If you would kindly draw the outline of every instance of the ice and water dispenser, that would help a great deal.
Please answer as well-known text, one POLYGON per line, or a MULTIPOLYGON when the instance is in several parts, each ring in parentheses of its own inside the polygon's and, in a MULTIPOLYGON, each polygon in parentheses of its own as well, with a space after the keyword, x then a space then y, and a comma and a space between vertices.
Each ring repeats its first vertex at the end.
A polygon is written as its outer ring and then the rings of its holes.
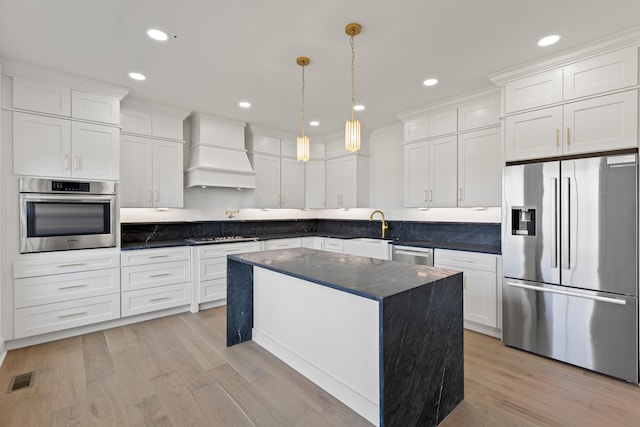
POLYGON ((536 209, 531 207, 511 207, 511 224, 512 228, 511 233, 512 235, 529 236, 536 236, 536 209))

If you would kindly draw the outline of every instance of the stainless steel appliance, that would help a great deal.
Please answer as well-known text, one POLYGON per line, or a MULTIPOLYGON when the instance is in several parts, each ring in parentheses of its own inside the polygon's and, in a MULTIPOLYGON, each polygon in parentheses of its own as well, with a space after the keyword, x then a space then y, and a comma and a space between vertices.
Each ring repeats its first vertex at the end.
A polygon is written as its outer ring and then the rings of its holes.
POLYGON ((428 266, 433 266, 434 262, 433 255, 433 248, 428 248, 416 247, 396 245, 392 245, 392 260, 395 261, 428 266))
POLYGON ((20 178, 20 253, 110 247, 116 246, 116 182, 76 181, 68 181, 32 178, 20 178))
POLYGON ((638 263, 637 154, 629 154, 507 166, 504 175, 503 225, 503 340, 506 344, 636 383, 638 378, 638 263))

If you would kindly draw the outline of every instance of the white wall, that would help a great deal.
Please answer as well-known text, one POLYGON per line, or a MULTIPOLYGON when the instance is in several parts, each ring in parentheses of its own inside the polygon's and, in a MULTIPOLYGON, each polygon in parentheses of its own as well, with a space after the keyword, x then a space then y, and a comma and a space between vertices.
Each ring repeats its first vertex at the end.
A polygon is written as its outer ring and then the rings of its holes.
MULTIPOLYGON (((0 367, 6 356, 3 332, 3 301, 4 287, 7 283, 3 280, 4 272, 0 275, 0 367)), ((3 149, 4 144, 8 143, 3 136, 2 128, 2 120, 0 120, 0 177, 3 177, 3 182, 5 181, 3 174, 5 170, 3 167, 5 152, 7 151, 3 149)), ((4 241, 3 227, 0 227, 0 242, 4 241)), ((0 244, 0 260, 4 259, 2 244, 0 244)), ((2 85, 0 85, 0 99, 2 99, 2 85)), ((2 263, 1 266, 4 271, 5 265, 6 264, 2 263)), ((1 209, 0 211, 0 219, 3 218, 1 209)), ((5 194, 7 193, 2 193, 0 188, 0 194, 5 194)), ((1 66, 0 68, 0 76, 1 74, 1 66)))
POLYGON ((402 122, 374 131, 370 138, 370 176, 369 180, 370 202, 371 207, 383 209, 388 208, 401 208, 403 204, 403 140, 404 128, 402 122))

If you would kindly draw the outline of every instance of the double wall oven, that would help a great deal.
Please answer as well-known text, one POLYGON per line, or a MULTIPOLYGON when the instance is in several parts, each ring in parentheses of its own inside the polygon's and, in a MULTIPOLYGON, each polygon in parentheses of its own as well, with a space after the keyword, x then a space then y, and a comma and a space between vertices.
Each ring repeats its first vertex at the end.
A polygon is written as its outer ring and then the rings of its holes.
POLYGON ((20 253, 26 253, 80 249, 112 247, 116 246, 117 223, 116 225, 116 183, 107 181, 65 181, 22 177, 20 181, 20 222, 19 227, 20 239, 20 253))

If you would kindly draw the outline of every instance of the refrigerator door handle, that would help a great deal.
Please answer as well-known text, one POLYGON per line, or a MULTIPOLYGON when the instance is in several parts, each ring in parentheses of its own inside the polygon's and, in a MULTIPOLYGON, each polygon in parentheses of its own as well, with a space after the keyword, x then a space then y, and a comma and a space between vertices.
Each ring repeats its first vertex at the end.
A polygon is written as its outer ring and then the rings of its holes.
POLYGON ((513 287, 544 292, 551 293, 576 297, 598 301, 621 305, 626 305, 626 301, 619 299, 578 293, 567 291, 553 289, 513 282, 507 281, 507 285, 513 287))
POLYGON ((550 207, 551 215, 551 233, 550 231, 551 243, 550 247, 551 253, 551 268, 558 268, 558 229, 557 224, 558 208, 557 204, 558 192, 558 182, 557 178, 551 178, 551 209, 550 207))
POLYGON ((570 245, 570 217, 571 183, 569 177, 563 177, 562 199, 561 216, 562 220, 561 229, 562 230, 561 243, 562 253, 561 251, 562 268, 566 270, 570 269, 571 263, 570 254, 571 250, 570 245))

